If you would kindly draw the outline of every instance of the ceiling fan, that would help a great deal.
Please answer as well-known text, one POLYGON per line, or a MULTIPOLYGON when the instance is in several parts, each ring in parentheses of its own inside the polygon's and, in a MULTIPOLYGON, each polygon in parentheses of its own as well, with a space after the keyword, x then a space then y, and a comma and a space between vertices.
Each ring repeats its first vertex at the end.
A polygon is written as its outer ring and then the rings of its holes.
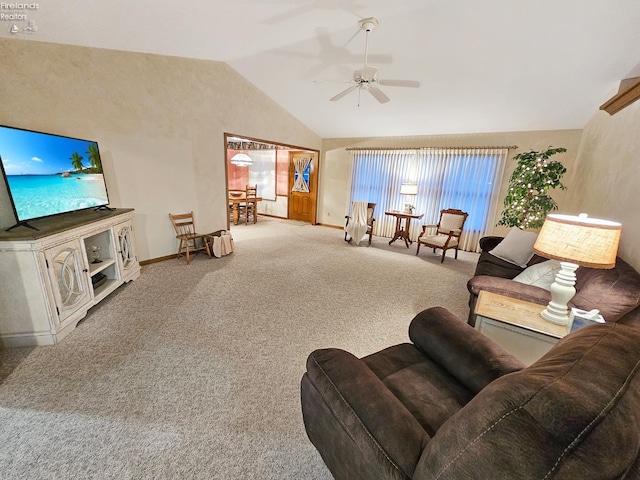
POLYGON ((397 80, 381 79, 377 77, 378 69, 368 65, 368 51, 369 33, 380 24, 376 19, 374 17, 359 20, 360 29, 365 31, 366 36, 365 41, 364 65, 362 69, 356 70, 351 81, 343 82, 338 83, 349 83, 353 85, 331 98, 330 101, 337 101, 355 90, 358 90, 358 107, 360 104, 360 94, 362 90, 367 90, 379 103, 387 103, 391 99, 383 92, 378 87, 379 85, 417 88, 421 85, 418 81, 408 80, 397 80))

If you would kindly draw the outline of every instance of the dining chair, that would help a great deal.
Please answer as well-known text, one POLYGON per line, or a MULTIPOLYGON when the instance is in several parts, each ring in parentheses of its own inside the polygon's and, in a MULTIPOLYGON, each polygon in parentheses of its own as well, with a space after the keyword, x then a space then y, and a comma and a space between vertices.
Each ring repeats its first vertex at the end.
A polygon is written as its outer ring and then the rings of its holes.
POLYGON ((257 185, 246 185, 245 194, 245 199, 244 208, 241 212, 244 216, 247 225, 251 219, 254 224, 257 222, 257 185))
POLYGON ((440 211, 440 218, 438 224, 434 224, 423 225, 422 230, 417 240, 417 250, 416 255, 418 255, 421 244, 433 248, 433 253, 438 248, 442 249, 442 255, 441 264, 444 260, 447 249, 455 249, 455 260, 457 257, 460 237, 462 233, 464 224, 469 214, 457 209, 445 209, 440 211), (425 235, 427 228, 436 228, 435 234, 431 235, 425 235))
POLYGON ((239 200, 245 197, 245 190, 235 189, 231 189, 228 191, 229 199, 228 211, 229 217, 229 222, 236 224, 239 218, 240 214, 240 206, 239 200), (234 219, 234 212, 238 211, 237 212, 238 216, 234 219))
POLYGON ((207 234, 201 234, 196 232, 193 210, 192 212, 181 214, 169 214, 172 223, 176 234, 176 238, 180 240, 177 256, 179 258, 184 253, 186 257, 186 263, 189 264, 190 260, 190 255, 204 250, 211 259, 211 253, 207 239, 207 234))

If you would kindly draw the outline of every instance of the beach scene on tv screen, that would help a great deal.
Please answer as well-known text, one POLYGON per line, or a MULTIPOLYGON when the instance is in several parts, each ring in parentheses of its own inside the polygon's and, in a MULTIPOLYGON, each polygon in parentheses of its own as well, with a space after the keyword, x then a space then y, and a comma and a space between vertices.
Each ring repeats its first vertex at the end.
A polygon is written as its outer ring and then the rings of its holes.
POLYGON ((0 127, 0 155, 11 195, 19 221, 72 211, 106 205, 108 200, 97 142, 4 127, 0 127))

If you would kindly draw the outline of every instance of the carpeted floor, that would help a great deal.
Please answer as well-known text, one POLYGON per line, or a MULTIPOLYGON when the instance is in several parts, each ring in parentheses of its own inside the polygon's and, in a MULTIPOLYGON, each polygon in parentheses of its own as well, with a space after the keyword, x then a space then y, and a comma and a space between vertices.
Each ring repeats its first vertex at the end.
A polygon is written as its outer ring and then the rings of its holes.
POLYGON ((473 274, 478 255, 461 251, 456 261, 450 251, 444 263, 427 248, 416 258, 414 248, 376 236, 371 247, 346 244, 341 230, 261 217, 257 224, 233 227, 236 253, 216 260, 197 255, 188 267, 182 258, 145 266, 139 279, 124 286, 92 310, 70 335, 57 346, 4 350, 0 381, 0 478, 12 479, 328 479, 332 477, 306 436, 300 412, 299 385, 307 355, 316 348, 339 347, 361 356, 407 340, 407 328, 414 315, 425 308, 441 304, 464 320, 468 312, 466 282, 473 274))

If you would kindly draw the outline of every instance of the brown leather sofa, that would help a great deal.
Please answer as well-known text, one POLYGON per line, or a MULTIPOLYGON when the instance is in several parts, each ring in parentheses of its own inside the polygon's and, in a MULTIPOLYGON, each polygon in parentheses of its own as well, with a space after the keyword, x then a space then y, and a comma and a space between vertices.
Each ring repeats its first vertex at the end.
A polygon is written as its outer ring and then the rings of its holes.
MULTIPOLYGON (((588 311, 598 309, 606 322, 617 322, 640 325, 640 274, 618 256, 615 268, 606 270, 581 267, 576 270, 576 294, 568 306, 588 311)), ((469 304, 470 309, 468 323, 475 326, 475 305, 480 291, 484 290, 546 306, 551 298, 550 292, 542 288, 517 282, 512 279, 525 269, 491 255, 489 251, 499 244, 503 237, 491 236, 480 239, 481 252, 474 276, 466 283, 470 295, 469 304)), ((547 260, 535 254, 528 264, 529 266, 547 260)))
POLYGON ((468 479, 516 480, 523 479, 640 479, 640 347, 640 329, 617 323, 600 324, 583 328, 565 337, 542 358, 528 367, 472 327, 443 308, 435 307, 419 313, 410 324, 409 335, 412 342, 396 345, 360 359, 341 349, 319 349, 309 356, 301 385, 302 414, 308 436, 336 480, 417 479, 463 480, 468 479))

